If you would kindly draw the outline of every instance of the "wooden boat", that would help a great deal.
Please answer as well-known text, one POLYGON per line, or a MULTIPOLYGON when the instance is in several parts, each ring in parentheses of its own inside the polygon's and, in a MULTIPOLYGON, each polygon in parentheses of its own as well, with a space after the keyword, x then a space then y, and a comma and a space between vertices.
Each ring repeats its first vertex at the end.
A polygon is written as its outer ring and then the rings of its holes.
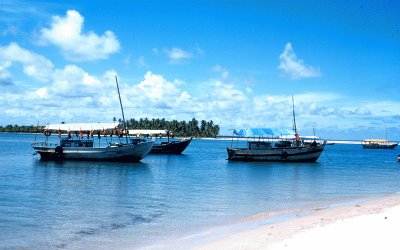
POLYGON ((361 143, 363 148, 366 149, 393 149, 400 143, 398 142, 389 142, 387 138, 387 128, 385 125, 385 139, 364 139, 361 143))
POLYGON ((389 142, 388 140, 382 139, 366 139, 361 142, 363 148, 366 149, 394 149, 400 143, 396 142, 389 142))
POLYGON ((326 140, 319 140, 315 139, 310 143, 305 143, 303 139, 298 135, 296 125, 294 109, 294 102, 292 98, 293 106, 293 131, 282 129, 260 128, 233 130, 234 135, 241 137, 252 137, 257 140, 247 142, 247 147, 237 148, 227 148, 228 160, 233 161, 261 161, 266 162, 270 161, 275 162, 315 162, 320 156, 323 151, 326 144, 326 140), (285 139, 282 135, 286 135, 289 139, 285 139), (269 138, 264 138, 264 136, 269 136, 269 138))
POLYGON ((228 156, 228 160, 237 161, 256 161, 289 162, 315 162, 320 156, 325 146, 325 141, 319 142, 315 141, 310 144, 304 144, 300 141, 293 140, 291 141, 278 141, 270 140, 268 141, 260 140, 258 141, 249 141, 246 148, 227 148, 228 156))
POLYGON ((45 126, 45 132, 46 140, 43 142, 38 142, 32 143, 33 148, 40 156, 42 160, 80 160, 103 161, 111 161, 138 162, 149 153, 154 143, 152 142, 139 142, 135 144, 129 143, 124 143, 124 138, 114 136, 115 140, 111 142, 112 138, 108 135, 100 136, 100 131, 114 131, 118 124, 110 123, 106 124, 96 123, 81 123, 79 124, 53 124, 45 126), (52 131, 58 131, 59 135, 59 143, 53 143, 48 141, 52 131), (71 132, 79 132, 79 136, 71 135, 71 132), (68 131, 67 135, 61 135, 61 131, 68 131), (101 141, 110 140, 110 143, 101 143, 101 141), (87 135, 83 136, 83 131, 89 131, 87 135), (96 137, 99 141, 97 146, 95 141, 96 137), (92 134, 98 134, 98 136, 94 136, 92 134))
MULTIPOLYGON (((129 130, 129 135, 134 135, 138 138, 145 136, 147 137, 154 138, 155 143, 150 152, 150 154, 181 154, 188 146, 192 140, 192 138, 186 139, 176 140, 178 139, 171 138, 171 132, 164 130, 146 130, 137 129, 133 130, 129 130), (162 139, 162 135, 167 135, 166 141, 162 139)), ((131 141, 137 141, 136 139, 131 141)))
POLYGON ((94 123, 64 124, 59 124, 47 125, 44 133, 47 139, 43 142, 35 142, 31 144, 38 155, 39 153, 42 160, 80 160, 103 161, 114 161, 135 162, 140 161, 143 157, 149 153, 154 143, 150 141, 146 141, 134 143, 128 143, 128 136, 125 132, 125 144, 123 138, 124 132, 127 131, 117 78, 116 82, 123 120, 123 126, 115 123, 108 124, 94 123), (49 142, 49 138, 54 130, 58 131, 59 139, 59 143, 55 143, 49 142), (119 126, 117 142, 112 142, 112 136, 119 126), (106 139, 108 144, 101 146, 101 132, 106 139), (98 143, 97 147, 92 136, 97 133, 98 143), (107 130, 111 132, 109 144, 106 135, 107 130), (61 131, 68 131, 68 135, 63 137, 61 131), (88 131, 87 136, 84 140, 83 131, 88 131), (71 134, 71 132, 76 132, 76 139, 71 134))

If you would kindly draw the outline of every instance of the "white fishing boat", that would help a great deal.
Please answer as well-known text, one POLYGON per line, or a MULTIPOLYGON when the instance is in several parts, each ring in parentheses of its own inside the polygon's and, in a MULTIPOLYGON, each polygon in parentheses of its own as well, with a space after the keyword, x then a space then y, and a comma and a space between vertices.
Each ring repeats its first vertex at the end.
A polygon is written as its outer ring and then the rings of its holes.
POLYGON ((294 108, 294 101, 293 103, 293 131, 286 129, 256 128, 244 129, 237 129, 233 130, 233 135, 240 137, 246 137, 251 140, 247 142, 247 147, 233 147, 227 148, 228 160, 235 161, 261 161, 284 162, 315 162, 320 156, 323 151, 326 144, 326 140, 319 140, 315 137, 311 142, 306 142, 298 135, 297 131, 294 108))
POLYGON ((136 162, 140 160, 149 153, 154 143, 150 141, 148 142, 139 142, 134 144, 130 143, 124 143, 125 138, 116 135, 110 137, 111 131, 118 131, 120 134, 119 124, 113 123, 78 123, 76 124, 50 124, 45 127, 45 131, 46 141, 32 143, 33 148, 40 156, 42 160, 83 160, 106 161, 115 161, 136 162), (50 142, 49 138, 54 130, 59 134, 59 143, 50 142), (61 134, 66 131, 67 134, 61 134), (114 136, 114 142, 112 140, 114 136))
MULTIPOLYGON (((88 123, 66 124, 55 124, 47 125, 44 132, 45 136, 45 141, 31 143, 37 154, 39 154, 42 160, 80 160, 103 161, 112 161, 135 162, 139 161, 150 152, 154 142, 150 141, 142 141, 134 143, 128 143, 128 136, 126 132, 125 121, 120 94, 119 96, 123 120, 123 124, 113 123, 88 123), (59 139, 59 143, 53 143, 49 138, 54 131, 58 133, 59 139), (98 143, 94 142, 97 136, 98 143), (113 134, 115 139, 112 142, 113 134), (63 131, 68 133, 63 135, 63 131)), ((119 95, 118 81, 116 80, 118 92, 119 95)))

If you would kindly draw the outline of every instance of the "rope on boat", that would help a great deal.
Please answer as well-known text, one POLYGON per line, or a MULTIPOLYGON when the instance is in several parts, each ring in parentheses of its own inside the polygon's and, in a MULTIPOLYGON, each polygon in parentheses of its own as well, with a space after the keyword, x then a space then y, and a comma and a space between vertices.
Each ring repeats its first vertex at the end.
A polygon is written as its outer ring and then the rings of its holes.
POLYGON ((332 162, 331 158, 329 156, 326 151, 325 149, 324 152, 329 161, 332 162))

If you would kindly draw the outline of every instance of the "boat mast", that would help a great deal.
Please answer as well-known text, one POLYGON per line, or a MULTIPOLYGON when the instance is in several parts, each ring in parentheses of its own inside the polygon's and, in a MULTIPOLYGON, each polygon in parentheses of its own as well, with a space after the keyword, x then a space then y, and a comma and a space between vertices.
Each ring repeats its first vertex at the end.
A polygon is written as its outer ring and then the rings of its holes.
POLYGON ((387 134, 387 126, 385 123, 385 135, 386 143, 388 143, 387 134))
POLYGON ((124 112, 121 99, 119 88, 117 77, 118 76, 115 76, 116 82, 118 93, 120 105, 122 113, 123 122, 126 136, 126 142, 128 145, 128 139, 127 130, 128 132, 126 125, 124 114, 124 112))
POLYGON ((297 130, 295 117, 294 102, 294 98, 292 93, 292 103, 293 119, 293 130, 295 134, 297 134, 297 130))

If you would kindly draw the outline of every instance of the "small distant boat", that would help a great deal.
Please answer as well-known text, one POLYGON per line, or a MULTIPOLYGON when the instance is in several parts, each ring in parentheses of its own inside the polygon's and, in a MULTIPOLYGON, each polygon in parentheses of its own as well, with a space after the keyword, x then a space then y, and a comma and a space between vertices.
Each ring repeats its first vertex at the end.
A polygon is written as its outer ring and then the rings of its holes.
MULTIPOLYGON (((171 137, 171 132, 166 130, 148 130, 137 129, 133 130, 129 130, 129 135, 136 135, 138 138, 142 136, 149 136, 153 138, 155 143, 150 152, 150 154, 181 154, 188 146, 192 140, 192 137, 188 139, 184 139, 178 140, 171 137), (167 135, 166 141, 161 139, 161 140, 156 138, 160 137, 160 139, 163 135, 167 135)), ((132 142, 138 141, 133 139, 132 142)))
MULTIPOLYGON (((104 134, 101 136, 99 131, 116 131, 118 124, 114 123, 78 123, 76 124, 50 124, 45 127, 45 132, 46 140, 43 142, 36 142, 32 143, 33 148, 40 156, 42 160, 55 160, 59 161, 70 160, 107 161, 138 162, 149 153, 154 143, 152 142, 139 142, 135 144, 131 144, 123 143, 124 139, 116 135, 113 137, 119 138, 111 142, 112 136, 104 134), (51 134, 51 131, 57 131, 59 136, 59 143, 51 143, 47 140, 51 134), (110 140, 110 142, 104 146, 100 146, 100 140, 110 140), (67 131, 68 135, 62 135, 61 131, 67 131), (99 142, 97 146, 95 139, 98 138, 99 142), (84 135, 83 131, 87 131, 86 134, 84 135)), ((122 128, 118 130, 122 132, 122 128)))
POLYGON ((228 160, 233 161, 262 161, 269 162, 267 161, 278 162, 315 162, 320 156, 323 151, 326 144, 326 140, 317 140, 316 138, 311 142, 306 142, 298 135, 296 125, 293 96, 292 95, 293 109, 293 131, 286 129, 256 128, 244 129, 236 129, 232 132, 237 136, 259 138, 255 141, 247 141, 247 147, 243 148, 227 148, 228 160), (262 138, 265 136, 270 136, 270 139, 262 138), (281 135, 287 135, 286 139, 281 135))
POLYGON ((400 143, 398 142, 392 142, 388 141, 387 136, 387 128, 385 125, 385 139, 364 139, 361 143, 364 149, 394 149, 400 143))
POLYGON ((389 142, 388 140, 382 139, 366 139, 361 142, 363 148, 366 149, 394 149, 400 143, 396 142, 389 142))

